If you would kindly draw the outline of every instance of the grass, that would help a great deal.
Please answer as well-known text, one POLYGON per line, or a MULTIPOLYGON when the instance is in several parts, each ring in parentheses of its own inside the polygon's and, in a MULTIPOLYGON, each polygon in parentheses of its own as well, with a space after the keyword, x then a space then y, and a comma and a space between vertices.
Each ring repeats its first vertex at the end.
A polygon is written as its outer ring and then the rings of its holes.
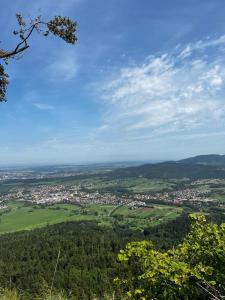
POLYGON ((12 206, 11 202, 9 206, 12 210, 8 212, 1 215, 0 220, 0 233, 6 233, 24 230, 31 230, 35 228, 44 227, 44 226, 69 221, 91 221, 96 219, 95 217, 90 215, 86 215, 74 214, 73 210, 61 208, 62 209, 53 209, 53 207, 47 208, 33 208, 28 206, 23 208, 19 203, 19 207, 15 207, 16 203, 12 206))
MULTIPOLYGON (((0 289, 0 299, 3 300, 28 300, 28 298, 21 293, 21 292, 14 289, 0 289)), ((43 296, 38 296, 33 298, 33 300, 68 300, 72 298, 70 296, 69 299, 63 291, 59 292, 54 292, 52 293, 48 291, 45 292, 47 293, 43 293, 43 296)), ((114 299, 114 295, 107 295, 103 297, 101 297, 101 300, 110 300, 114 299)), ((96 300, 100 300, 100 298, 93 298, 96 300)))
POLYGON ((88 210, 98 214, 98 215, 103 216, 110 216, 112 211, 117 207, 114 205, 102 205, 92 204, 87 206, 88 210))
POLYGON ((211 199, 215 199, 220 201, 224 201, 225 203, 225 194, 221 194, 213 193, 215 194, 211 194, 210 197, 211 199))
POLYGON ((52 209, 61 209, 68 210, 79 211, 81 207, 80 205, 75 204, 59 203, 61 204, 56 204, 52 206, 49 207, 52 209))
POLYGON ((25 203, 16 201, 8 202, 9 209, 2 212, 0 216, 0 234, 14 232, 16 231, 29 230, 42 227, 49 225, 70 221, 96 221, 101 226, 111 227, 116 224, 120 226, 127 226, 132 229, 138 230, 142 230, 147 227, 155 225, 175 218, 182 213, 182 208, 178 208, 173 206, 159 205, 155 205, 152 207, 131 209, 126 206, 100 205, 94 204, 87 205, 63 204, 57 204, 46 207, 31 206, 25 203))
POLYGON ((157 225, 163 222, 173 219, 177 217, 182 213, 183 209, 179 207, 168 206, 164 205, 155 205, 151 207, 132 209, 131 209, 125 206, 117 207, 119 208, 114 211, 113 215, 118 217, 118 216, 123 218, 122 221, 126 224, 127 224, 131 227, 135 227, 139 229, 146 227, 146 225, 151 226, 157 225))
POLYGON ((177 184, 174 182, 170 182, 162 180, 153 179, 141 178, 127 178, 123 179, 103 180, 99 179, 94 181, 88 186, 87 187, 92 190, 111 190, 126 189, 131 192, 137 193, 144 192, 154 192, 161 191, 167 189, 171 189, 177 184))

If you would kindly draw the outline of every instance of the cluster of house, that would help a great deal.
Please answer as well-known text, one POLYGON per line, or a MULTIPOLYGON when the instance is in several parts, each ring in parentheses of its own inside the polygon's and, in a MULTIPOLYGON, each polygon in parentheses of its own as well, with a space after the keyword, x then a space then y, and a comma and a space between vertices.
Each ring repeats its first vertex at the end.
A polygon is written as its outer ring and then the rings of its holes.
POLYGON ((133 201, 127 204, 127 206, 131 208, 142 207, 146 207, 146 203, 142 201, 133 201))
POLYGON ((208 203, 216 200, 209 197, 210 190, 206 185, 213 184, 225 184, 224 180, 216 179, 211 179, 209 180, 198 180, 190 184, 188 188, 177 190, 176 191, 162 192, 147 194, 142 193, 126 195, 127 194, 116 195, 109 192, 100 193, 97 191, 83 191, 81 185, 71 186, 66 186, 61 184, 55 185, 43 185, 35 187, 23 188, 18 188, 5 195, 0 197, 0 200, 6 200, 29 201, 35 204, 50 205, 56 203, 62 202, 86 204, 91 204, 89 203, 98 204, 125 205, 133 208, 146 206, 146 201, 159 201, 166 202, 169 204, 180 204, 189 202, 194 205, 200 206, 204 203, 208 203), (202 188, 203 184, 205 188, 202 188))
POLYGON ((216 179, 200 179, 192 182, 191 185, 193 186, 208 185, 213 185, 211 184, 219 185, 223 185, 225 184, 225 180, 223 179, 218 179, 214 178, 216 179))
POLYGON ((9 206, 5 205, 3 201, 0 201, 0 210, 5 209, 9 208, 7 207, 9 206))
POLYGON ((205 203, 215 201, 215 199, 209 198, 209 193, 212 191, 209 189, 204 189, 204 190, 196 188, 186 188, 186 189, 168 192, 162 192, 148 195, 140 194, 134 195, 137 200, 147 201, 145 200, 150 200, 167 202, 171 204, 181 204, 187 202, 194 204, 205 203))
POLYGON ((84 191, 80 190, 80 186, 75 186, 67 187, 63 185, 45 185, 36 187, 28 188, 20 188, 15 190, 11 192, 6 195, 0 197, 1 200, 6 200, 29 201, 35 204, 42 205, 49 205, 62 202, 66 203, 95 204, 100 204, 123 205, 127 205, 134 208, 137 207, 141 207, 146 205, 145 202, 138 201, 133 199, 133 197, 128 197, 125 195, 117 196, 113 194, 109 193, 89 192, 84 191))
POLYGON ((45 175, 40 173, 36 173, 31 171, 15 171, 9 170, 11 171, 0 171, 0 182, 2 181, 13 180, 17 180, 36 179, 40 179, 45 177, 45 175))
POLYGON ((59 172, 52 170, 54 171, 41 171, 39 172, 31 170, 14 170, 8 169, 10 170, 5 169, 7 170, 0 170, 0 182, 3 182, 9 180, 23 180, 32 179, 37 180, 35 179, 52 178, 61 178, 68 177, 76 175, 82 175, 85 173, 84 172, 66 171, 59 172))

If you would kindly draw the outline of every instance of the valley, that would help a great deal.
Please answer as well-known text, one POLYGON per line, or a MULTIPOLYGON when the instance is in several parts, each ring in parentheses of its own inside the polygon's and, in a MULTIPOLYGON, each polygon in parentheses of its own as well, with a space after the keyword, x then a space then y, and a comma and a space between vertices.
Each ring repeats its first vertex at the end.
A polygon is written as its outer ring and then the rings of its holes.
MULTIPOLYGON (((6 176, 2 170, 2 179, 0 183, 0 234, 33 229, 64 222, 77 221, 81 222, 94 221, 101 227, 126 227, 132 230, 144 231, 146 229, 175 219, 183 213, 198 212, 215 215, 219 214, 221 218, 225 217, 225 178, 202 178, 194 179, 186 177, 180 178, 165 178, 165 171, 171 163, 162 168, 162 163, 152 165, 149 165, 149 169, 160 169, 162 173, 156 173, 157 177, 153 179, 143 175, 143 166, 138 166, 121 169, 117 169, 107 166, 98 167, 98 171, 90 166, 86 167, 82 173, 72 167, 69 174, 65 175, 65 170, 54 167, 54 171, 49 167, 48 171, 44 170, 45 178, 40 170, 26 170, 25 174, 33 174, 34 178, 24 178, 19 176, 19 171, 8 171, 6 176), (115 172, 126 172, 126 176, 120 179, 113 178, 115 172), (134 167, 136 176, 134 176, 134 167)), ((187 171, 193 165, 186 161, 187 171)), ((198 168, 200 164, 196 163, 193 168, 198 168)), ((148 165, 144 165, 145 171, 148 165)), ((218 164, 216 168, 218 173, 218 164)))

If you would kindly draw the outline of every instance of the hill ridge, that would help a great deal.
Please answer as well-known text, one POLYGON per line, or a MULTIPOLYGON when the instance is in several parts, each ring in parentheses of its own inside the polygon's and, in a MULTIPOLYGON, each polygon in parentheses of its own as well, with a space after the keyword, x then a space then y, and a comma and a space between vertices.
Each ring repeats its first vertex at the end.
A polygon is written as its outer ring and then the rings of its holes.
POLYGON ((108 176, 113 177, 136 177, 157 178, 166 179, 179 178, 200 179, 221 178, 225 178, 225 155, 202 155, 177 161, 168 161, 152 164, 147 163, 139 166, 123 168, 114 171, 108 176))

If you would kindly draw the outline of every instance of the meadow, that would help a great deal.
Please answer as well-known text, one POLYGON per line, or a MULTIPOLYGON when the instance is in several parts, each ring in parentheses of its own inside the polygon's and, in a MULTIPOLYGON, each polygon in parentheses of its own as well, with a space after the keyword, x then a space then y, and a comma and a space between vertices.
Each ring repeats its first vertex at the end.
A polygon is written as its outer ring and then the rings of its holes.
POLYGON ((210 195, 210 198, 213 199, 220 201, 225 202, 225 194, 214 193, 210 195))
POLYGON ((95 179, 88 185, 87 186, 88 189, 93 190, 112 190, 116 191, 125 190, 128 192, 138 193, 149 192, 159 192, 165 190, 169 190, 173 189, 176 185, 177 182, 173 181, 163 180, 158 179, 136 178, 113 179, 108 180, 98 178, 100 179, 95 179))
POLYGON ((34 206, 29 203, 16 201, 8 202, 8 209, 1 210, 0 215, 0 234, 33 229, 55 224, 70 221, 95 221, 99 226, 110 227, 118 226, 123 227, 127 227, 133 230, 140 230, 142 231, 146 228, 160 224, 176 218, 182 213, 182 208, 163 205, 154 205, 150 207, 132 209, 126 206, 103 205, 91 204, 87 205, 65 204, 57 204, 50 206, 34 206))

